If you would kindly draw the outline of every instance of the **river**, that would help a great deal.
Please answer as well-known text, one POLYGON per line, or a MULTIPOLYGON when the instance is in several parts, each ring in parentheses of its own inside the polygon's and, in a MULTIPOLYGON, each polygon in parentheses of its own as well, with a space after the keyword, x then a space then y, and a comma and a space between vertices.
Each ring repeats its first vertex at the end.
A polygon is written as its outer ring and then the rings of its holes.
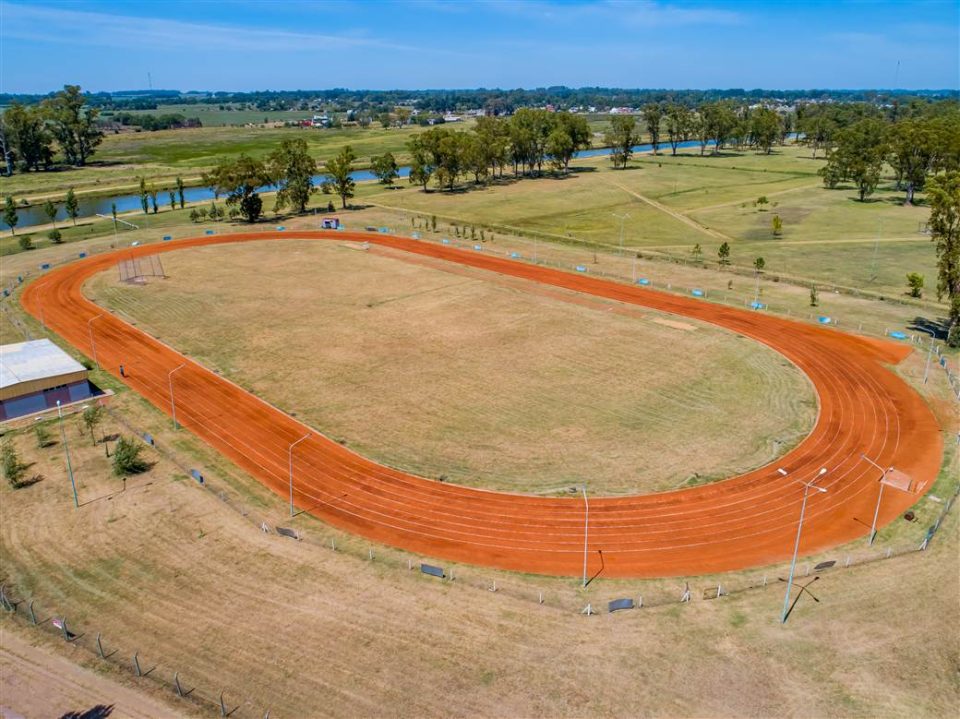
MULTIPOLYGON (((118 214, 142 209, 139 194, 86 196, 78 195, 80 217, 89 217, 97 214, 110 215, 112 206, 115 202, 118 214)), ((31 206, 18 208, 18 229, 49 223, 40 203, 31 206)), ((200 202, 214 199, 214 192, 209 187, 190 187, 183 190, 186 202, 200 202)), ((613 151, 609 148, 599 148, 582 151, 575 154, 575 159, 580 159, 607 156, 613 151)), ((351 177, 356 181, 374 181, 376 177, 369 169, 352 172, 351 177)), ((157 201, 161 209, 170 206, 166 187, 158 193, 157 201)), ((58 206, 57 222, 68 221, 62 202, 58 206)), ((698 141, 686 141, 678 144, 678 149, 683 149, 700 146, 698 141)), ((653 149, 651 144, 634 145, 633 152, 647 152, 653 149)), ((399 169, 401 179, 408 177, 410 169, 407 165, 399 169)), ((315 175, 313 179, 317 186, 325 180, 327 175, 315 175)), ((258 190, 264 192, 276 191, 276 186, 264 186, 258 190)), ((7 224, 0 220, 0 228, 9 229, 7 224)), ((662 143, 660 147, 669 151, 670 145, 662 143)))

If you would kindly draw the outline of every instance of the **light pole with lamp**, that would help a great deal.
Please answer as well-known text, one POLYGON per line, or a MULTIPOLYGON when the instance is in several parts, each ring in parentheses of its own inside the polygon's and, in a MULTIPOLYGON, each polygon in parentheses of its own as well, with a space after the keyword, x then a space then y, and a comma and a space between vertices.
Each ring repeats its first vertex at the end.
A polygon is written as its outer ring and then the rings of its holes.
MULTIPOLYGON (((789 608, 789 604, 798 553, 805 510, 809 490, 812 488, 822 493, 826 493, 828 489, 821 487, 817 487, 814 483, 828 471, 825 467, 822 467, 815 478, 803 484, 804 487, 803 498, 794 551, 791 564, 780 623, 785 624, 789 608)), ((777 470, 782 476, 787 476, 788 472, 785 469, 781 468, 777 470)))
POLYGON ((619 249, 619 254, 622 258, 623 250, 623 241, 624 223, 625 219, 629 218, 631 216, 627 213, 622 214, 624 215, 619 215, 615 213, 610 213, 616 218, 620 219, 619 249))
POLYGON ((293 479, 293 450, 296 445, 309 438, 312 435, 308 432, 306 435, 295 441, 290 445, 288 450, 289 468, 289 493, 290 515, 292 518, 294 514, 293 479))
POLYGON ((928 375, 934 346, 935 336, 933 331, 922 328, 917 328, 921 331, 930 334, 930 341, 923 379, 923 384, 926 384, 928 380, 928 375))
POLYGON ((62 413, 61 400, 56 401, 60 431, 65 453, 67 469, 72 488, 75 508, 79 507, 77 490, 69 453, 66 436, 62 420, 62 413))
POLYGON ((170 395, 172 414, 173 426, 174 430, 180 429, 176 417, 176 412, 173 381, 173 374, 186 366, 185 362, 169 372, 168 375, 168 382, 170 395))
POLYGON ((585 513, 584 536, 583 567, 583 578, 582 585, 586 589, 587 583, 588 542, 589 522, 589 507, 586 484, 582 484, 581 488, 584 501, 585 513))
POLYGON ((876 529, 879 511, 881 504, 884 484, 883 480, 888 472, 892 471, 893 467, 885 469, 881 467, 875 462, 869 458, 863 453, 860 457, 882 472, 879 482, 879 492, 870 532, 868 545, 872 546, 874 542, 877 531, 876 529))
POLYGON ((91 323, 104 315, 101 313, 91 318, 87 321, 89 338, 91 346, 93 358, 96 366, 99 371, 101 369, 99 363, 97 355, 94 336, 91 323))

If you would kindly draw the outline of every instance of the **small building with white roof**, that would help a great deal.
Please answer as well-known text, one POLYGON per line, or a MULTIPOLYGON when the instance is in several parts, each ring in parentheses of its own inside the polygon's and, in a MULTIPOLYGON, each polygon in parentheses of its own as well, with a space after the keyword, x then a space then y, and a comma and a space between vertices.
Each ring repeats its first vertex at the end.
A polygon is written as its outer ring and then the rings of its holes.
POLYGON ((47 339, 19 343, 0 346, 0 421, 14 418, 46 410, 55 407, 58 400, 64 405, 90 398, 97 392, 88 379, 88 369, 47 339))

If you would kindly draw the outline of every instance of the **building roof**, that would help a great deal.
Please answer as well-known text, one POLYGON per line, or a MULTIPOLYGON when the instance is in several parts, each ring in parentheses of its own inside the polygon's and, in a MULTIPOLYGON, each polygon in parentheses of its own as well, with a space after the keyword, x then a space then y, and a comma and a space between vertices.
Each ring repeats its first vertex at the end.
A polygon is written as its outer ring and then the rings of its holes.
POLYGON ((82 371, 87 369, 47 339, 38 340, 0 346, 0 388, 6 388, 24 382, 39 380, 82 371))

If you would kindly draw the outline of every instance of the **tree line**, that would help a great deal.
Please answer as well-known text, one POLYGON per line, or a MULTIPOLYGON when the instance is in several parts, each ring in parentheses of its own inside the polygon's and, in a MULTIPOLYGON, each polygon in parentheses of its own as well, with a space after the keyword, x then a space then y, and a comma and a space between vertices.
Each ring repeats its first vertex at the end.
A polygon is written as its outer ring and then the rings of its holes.
POLYGON ((109 115, 105 113, 103 116, 123 126, 138 127, 147 131, 154 131, 172 129, 177 129, 185 127, 202 127, 202 123, 199 118, 188 118, 181 113, 171 113, 155 115, 149 114, 139 114, 127 112, 122 112, 109 115))
POLYGON ((63 90, 35 105, 28 106, 14 101, 0 116, 0 152, 3 156, 2 171, 7 177, 15 171, 46 170, 52 167, 55 154, 58 150, 67 164, 82 167, 93 154, 104 136, 97 124, 99 109, 88 106, 86 97, 77 85, 65 85, 63 90))
POLYGON ((897 189, 904 191, 906 204, 912 204, 916 192, 924 190, 928 177, 960 169, 960 110, 908 114, 895 119, 874 114, 868 114, 844 125, 828 112, 820 111, 800 123, 811 130, 808 140, 813 147, 824 147, 827 153, 827 164, 819 170, 826 188, 834 188, 843 182, 852 182, 857 188, 861 202, 875 191, 880 182, 884 166, 889 165, 893 171, 897 189))

